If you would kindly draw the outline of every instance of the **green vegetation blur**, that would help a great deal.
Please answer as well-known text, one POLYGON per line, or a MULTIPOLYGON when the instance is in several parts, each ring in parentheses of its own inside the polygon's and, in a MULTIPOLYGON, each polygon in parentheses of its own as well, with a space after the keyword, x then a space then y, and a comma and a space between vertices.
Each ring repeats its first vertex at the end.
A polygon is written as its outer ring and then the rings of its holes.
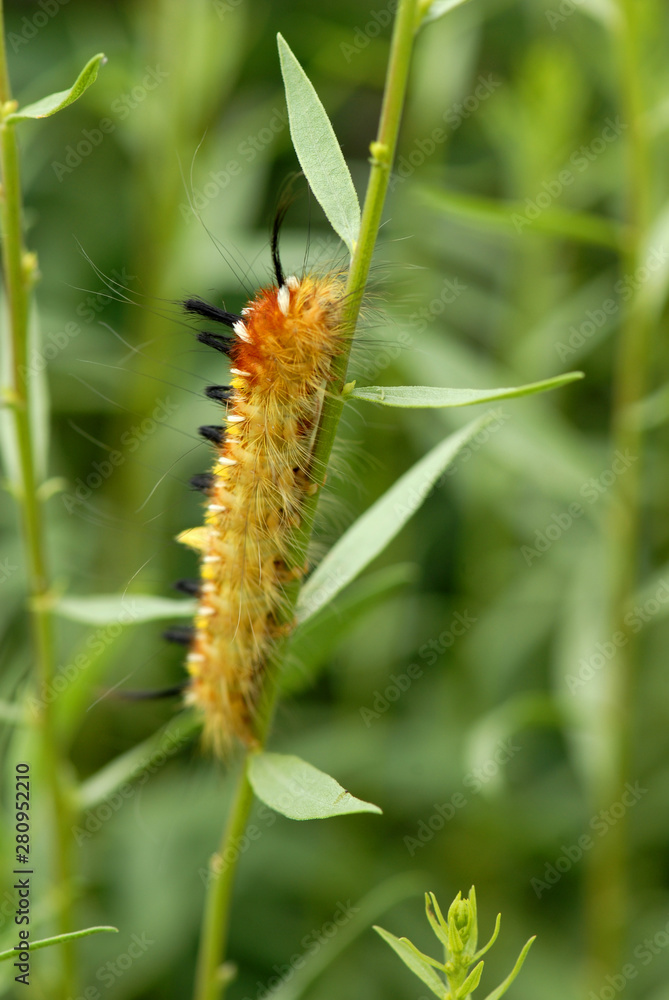
MULTIPOLYGON (((421 384, 480 388, 516 385, 580 368, 587 379, 541 397, 502 401, 492 424, 457 461, 404 531, 359 583, 359 605, 341 596, 328 635, 300 641, 270 748, 300 755, 384 812, 297 824, 260 808, 251 820, 258 836, 243 842, 231 924, 232 1000, 293 997, 419 1000, 428 993, 378 937, 355 923, 370 891, 384 901, 369 919, 429 950, 435 947, 423 914, 422 891, 434 890, 443 906, 475 882, 484 940, 502 910, 501 938, 486 960, 481 995, 504 978, 529 935, 539 936, 509 996, 522 1000, 582 999, 587 857, 620 821, 629 825, 631 886, 627 949, 594 996, 669 999, 669 803, 667 649, 669 597, 666 341, 657 323, 645 456, 612 455, 609 434, 613 358, 624 302, 641 283, 653 288, 660 320, 669 277, 669 216, 660 214, 643 273, 620 270, 617 243, 625 211, 627 122, 621 106, 614 0, 475 0, 421 29, 393 179, 351 376, 361 384, 421 384), (636 606, 642 657, 634 698, 628 796, 593 814, 587 787, 597 762, 601 683, 615 646, 603 610, 608 518, 614 485, 636 460, 644 463, 643 591, 636 606)), ((200 520, 201 499, 187 484, 211 459, 196 429, 219 418, 203 387, 225 380, 225 362, 197 344, 178 302, 196 294, 236 310, 271 277, 268 231, 284 186, 299 169, 290 140, 276 46, 280 30, 312 79, 332 121, 362 198, 380 104, 394 4, 295 0, 138 0, 128 3, 43 0, 6 4, 7 38, 14 93, 23 103, 67 87, 95 51, 109 59, 83 99, 53 118, 21 127, 21 154, 28 246, 39 255, 41 279, 37 292, 42 348, 30 361, 51 418, 47 473, 60 479, 47 506, 51 573, 60 592, 173 595, 172 581, 196 574, 195 558, 173 538, 200 520)), ((82 815, 76 838, 79 925, 112 924, 121 932, 80 941, 81 998, 176 1000, 190 995, 208 860, 218 843, 232 787, 226 769, 190 743, 154 766, 148 780, 82 815)), ((59 619, 57 661, 62 670, 103 643, 87 702, 80 704, 71 742, 72 771, 84 780, 157 730, 179 711, 174 701, 123 703, 106 690, 166 688, 183 678, 183 651, 162 641, 160 621, 109 631, 59 619)), ((314 545, 314 560, 409 466, 479 409, 410 411, 360 404, 347 407, 314 545)), ((32 660, 16 509, 6 496, 1 513, 1 698, 21 690, 32 660)), ((662 0, 645 0, 643 91, 654 166, 653 206, 666 202, 669 159, 669 19, 662 0)), ((347 258, 299 176, 280 242, 287 273, 343 266, 347 258)), ((35 830, 36 863, 45 874, 35 933, 50 931, 49 847, 35 830)), ((35 997, 48 997, 50 953, 34 956, 35 997)), ((2 905, 1 939, 11 941, 11 917, 2 905)), ((1 872, 0 897, 8 900, 11 872, 1 872)))

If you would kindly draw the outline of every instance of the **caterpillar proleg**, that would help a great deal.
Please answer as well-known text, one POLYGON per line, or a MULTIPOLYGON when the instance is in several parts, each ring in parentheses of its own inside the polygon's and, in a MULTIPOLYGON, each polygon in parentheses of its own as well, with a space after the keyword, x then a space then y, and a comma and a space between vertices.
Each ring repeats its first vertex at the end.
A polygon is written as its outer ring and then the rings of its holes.
POLYGON ((188 643, 186 701, 203 713, 205 741, 221 755, 236 738, 247 744, 253 744, 253 715, 265 667, 275 639, 282 633, 281 610, 285 583, 301 572, 289 564, 288 539, 299 522, 304 499, 313 491, 311 455, 322 403, 331 378, 332 363, 341 345, 340 315, 343 284, 340 275, 284 277, 273 238, 273 254, 277 284, 260 290, 239 317, 195 298, 183 303, 188 312, 228 328, 226 333, 202 332, 197 339, 230 358, 229 385, 210 385, 205 394, 224 408, 221 425, 202 426, 199 433, 215 447, 212 472, 195 477, 191 484, 206 493, 205 525, 182 533, 178 539, 200 552, 200 582, 180 581, 179 588, 197 594, 198 604, 192 637, 181 631, 171 638, 188 643))

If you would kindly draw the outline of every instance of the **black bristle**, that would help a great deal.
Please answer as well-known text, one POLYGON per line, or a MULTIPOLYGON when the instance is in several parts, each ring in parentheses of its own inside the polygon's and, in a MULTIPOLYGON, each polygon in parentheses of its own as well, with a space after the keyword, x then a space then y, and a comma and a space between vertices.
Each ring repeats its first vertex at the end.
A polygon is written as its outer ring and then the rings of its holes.
POLYGON ((123 700, 130 701, 159 700, 178 696, 182 694, 188 685, 188 681, 183 681, 178 684, 168 688, 149 691, 119 691, 115 692, 115 696, 123 700))
POLYGON ((203 331, 196 334, 196 339, 201 343, 211 347, 229 357, 233 346, 233 340, 207 331, 203 331))
POLYGON ((205 394, 208 398, 218 402, 228 402, 231 398, 233 391, 231 386, 212 385, 205 388, 205 394))
POLYGON ((200 591, 201 582, 196 579, 179 579, 173 585, 174 589, 175 589, 190 596, 198 596, 200 591))
POLYGON ((287 206, 278 210, 275 216, 270 241, 273 266, 278 286, 281 287, 285 282, 285 277, 281 263, 279 253, 279 231, 287 210, 287 206))
POLYGON ((242 320, 240 316, 218 308, 198 298, 191 298, 183 301, 183 307, 186 312, 198 315, 215 321, 227 326, 232 327, 237 321, 242 320))
POLYGON ((163 638, 170 642, 185 645, 190 645, 193 639, 194 631, 193 627, 183 626, 174 626, 163 631, 163 638))
POLYGON ((201 492, 208 493, 214 485, 214 475, 211 473, 202 473, 192 476, 189 482, 192 488, 201 492))
POLYGON ((218 445, 222 444, 225 438, 225 430, 222 426, 214 425, 203 425, 198 428, 198 433, 204 438, 218 445))
POLYGON ((273 222, 270 239, 270 244, 272 260, 277 283, 279 287, 285 284, 285 277, 279 254, 279 234, 287 213, 294 199, 292 191, 293 183, 298 175, 295 175, 288 180, 281 194, 273 222))

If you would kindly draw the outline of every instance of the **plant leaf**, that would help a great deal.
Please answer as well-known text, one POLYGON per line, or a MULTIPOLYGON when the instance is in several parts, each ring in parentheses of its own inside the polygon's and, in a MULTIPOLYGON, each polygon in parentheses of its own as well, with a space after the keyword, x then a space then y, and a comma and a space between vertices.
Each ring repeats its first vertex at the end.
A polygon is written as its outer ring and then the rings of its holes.
POLYGON ((54 93, 30 105, 25 106, 6 116, 5 121, 14 123, 23 120, 44 118, 54 114, 76 101, 88 88, 96 80, 100 66, 106 61, 105 54, 99 53, 89 60, 77 78, 72 87, 67 90, 54 93))
POLYGON ((529 220, 525 215, 528 206, 521 202, 503 201, 435 188, 423 187, 417 189, 421 199, 444 214, 483 225, 486 229, 502 229, 523 238, 530 234, 557 237, 619 250, 623 247, 627 230, 617 222, 603 216, 567 210, 554 205, 540 212, 535 219, 529 220))
POLYGON ((62 597, 54 606, 55 613, 72 620, 90 624, 104 625, 111 623, 133 624, 160 619, 178 617, 192 617, 196 608, 196 601, 130 594, 112 594, 106 595, 62 597))
POLYGON ((484 962, 482 960, 467 976, 456 995, 459 998, 465 998, 477 988, 479 984, 484 966, 484 962))
POLYGON ((439 477, 471 438, 484 428, 492 418, 489 414, 468 424, 462 429, 451 435, 435 447, 406 473, 349 528, 315 569, 301 590, 297 608, 297 621, 305 621, 328 602, 361 572, 368 563, 384 549, 421 505, 439 477))
POLYGON ((523 964, 531 946, 537 936, 533 936, 527 941, 520 954, 512 971, 501 984, 486 997, 485 1000, 498 1000, 504 995, 518 974, 523 964))
POLYGON ((382 813, 381 809, 377 806, 354 797, 341 786, 335 779, 295 756, 272 753, 257 753, 250 758, 248 775, 251 785, 256 795, 266 804, 286 817, 297 820, 319 819, 340 815, 363 812, 382 813))
POLYGON ((449 948, 448 925, 444 919, 436 899, 434 893, 425 893, 426 914, 429 922, 436 936, 445 949, 449 948))
POLYGON ((477 961, 489 950, 496 940, 499 933, 501 921, 501 913, 498 913, 493 933, 486 945, 473 955, 472 961, 477 961))
POLYGON ((446 997, 446 987, 444 983, 426 960, 421 957, 417 951, 406 938, 400 939, 375 924, 374 930, 389 944, 402 960, 406 966, 428 986, 434 994, 442 1000, 446 997))
POLYGON ((455 8, 465 3, 469 2, 469 0, 432 0, 427 9, 422 19, 421 24, 426 24, 438 19, 455 8))
MULTIPOLYGON (((30 942, 29 948, 30 952, 42 948, 81 938, 99 933, 106 932, 118 933, 118 928, 111 926, 97 926, 78 931, 66 933, 45 939, 30 942)), ((17 956, 14 948, 0 953, 0 961, 5 961, 17 956)))
POLYGON ((327 114, 313 86, 282 35, 278 34, 277 38, 288 111, 291 136, 297 157, 313 193, 333 228, 352 253, 359 234, 361 215, 358 199, 346 162, 327 114))
POLYGON ((584 373, 575 371, 548 379, 515 387, 485 390, 462 388, 445 388, 425 386, 395 386, 389 387, 367 386, 354 389, 348 397, 382 404, 388 406, 408 408, 432 408, 459 407, 496 401, 502 399, 520 397, 555 389, 584 377, 584 373))

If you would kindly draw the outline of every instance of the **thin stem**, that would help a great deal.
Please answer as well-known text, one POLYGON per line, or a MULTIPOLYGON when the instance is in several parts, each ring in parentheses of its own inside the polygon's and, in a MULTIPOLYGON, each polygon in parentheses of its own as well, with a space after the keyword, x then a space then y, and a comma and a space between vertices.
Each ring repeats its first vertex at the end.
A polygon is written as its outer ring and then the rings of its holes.
MULTIPOLYGON (((3 388, 4 403, 12 408, 21 481, 14 484, 21 505, 23 534, 27 557, 32 625, 38 677, 43 686, 50 685, 53 677, 53 640, 42 515, 37 496, 37 480, 31 428, 31 384, 28 372, 28 325, 30 292, 36 276, 37 264, 34 254, 27 253, 23 243, 20 175, 15 126, 4 121, 4 111, 13 108, 7 65, 2 4, 0 0, 0 170, 2 181, 0 200, 0 220, 2 232, 2 264, 9 322, 11 363, 6 374, 9 383, 3 388)), ((51 793, 56 853, 55 875, 59 902, 59 931, 64 934, 71 930, 70 826, 66 792, 61 779, 61 767, 51 706, 45 699, 37 720, 39 730, 46 777, 51 793)), ((61 949, 63 997, 74 992, 74 951, 71 941, 65 941, 61 949)))
POLYGON ((219 852, 212 860, 209 873, 210 887, 206 900, 202 930, 202 939, 196 975, 195 1000, 215 1000, 222 995, 225 985, 225 979, 219 972, 224 944, 227 940, 230 915, 231 898, 236 868, 236 860, 240 852, 237 847, 246 827, 253 800, 253 794, 247 775, 249 756, 245 755, 237 785, 235 796, 223 835, 219 852))
MULTIPOLYGON (((311 471, 316 489, 303 508, 301 523, 290 542, 291 567, 304 566, 320 490, 345 400, 344 390, 349 355, 380 224, 398 137, 401 117, 407 86, 418 8, 418 0, 401 0, 394 26, 377 139, 371 146, 371 170, 362 213, 360 235, 352 257, 341 323, 345 347, 334 362, 330 391, 325 399, 314 446, 311 471)), ((246 826, 254 797, 247 777, 250 754, 263 748, 269 733, 279 691, 280 667, 288 639, 277 645, 268 667, 256 722, 257 747, 246 754, 239 777, 232 810, 221 844, 219 859, 231 858, 230 862, 212 863, 204 916, 194 1000, 222 1000, 227 982, 220 967, 226 953, 231 897, 239 851, 235 847, 246 826)), ((282 616, 284 623, 292 622, 300 586, 298 581, 287 590, 282 616)))
MULTIPOLYGON (((625 309, 618 344, 613 385, 612 434, 613 451, 629 457, 629 468, 617 481, 608 527, 610 590, 613 632, 624 636, 608 669, 609 686, 603 726, 608 772, 600 776, 593 807, 607 809, 619 799, 630 776, 631 719, 635 700, 635 682, 639 653, 638 639, 624 619, 637 588, 642 496, 643 427, 633 416, 633 408, 645 395, 650 363, 654 318, 649 298, 641 288, 625 309)), ((651 170, 648 139, 644 123, 644 105, 640 82, 641 58, 638 34, 641 13, 635 0, 619 0, 618 44, 621 73, 623 117, 627 127, 627 217, 629 236, 621 261, 622 273, 633 276, 644 262, 650 218, 651 170)), ((624 818, 613 826, 588 858, 586 910, 589 945, 589 981, 598 990, 605 975, 617 967, 623 953, 628 904, 628 857, 627 824, 624 818)))

